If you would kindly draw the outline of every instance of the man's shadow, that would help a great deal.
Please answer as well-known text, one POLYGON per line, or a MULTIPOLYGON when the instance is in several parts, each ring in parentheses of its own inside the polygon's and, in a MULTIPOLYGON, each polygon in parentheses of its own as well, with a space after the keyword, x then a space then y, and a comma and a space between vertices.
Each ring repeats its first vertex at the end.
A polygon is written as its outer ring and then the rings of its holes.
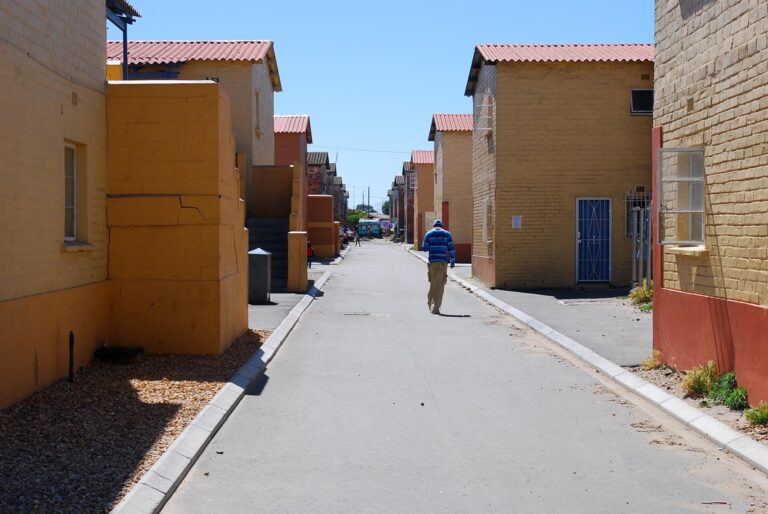
POLYGON ((450 314, 438 313, 438 315, 442 317, 461 318, 470 318, 471 316, 472 315, 464 314, 450 314))

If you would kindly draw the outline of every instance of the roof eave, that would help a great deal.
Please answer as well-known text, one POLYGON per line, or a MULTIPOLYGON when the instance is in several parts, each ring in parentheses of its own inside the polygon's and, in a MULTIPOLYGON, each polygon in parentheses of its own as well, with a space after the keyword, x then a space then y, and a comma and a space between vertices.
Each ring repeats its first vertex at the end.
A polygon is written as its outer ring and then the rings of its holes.
POLYGON ((428 138, 428 141, 433 142, 434 142, 435 138, 436 130, 436 125, 435 118, 433 115, 430 130, 428 138))
POLYGON ((474 94, 477 81, 482 64, 489 63, 482 54, 478 44, 475 48, 469 73, 467 83, 465 90, 465 96, 473 96, 474 94))
POLYGON ((276 55, 274 49, 274 43, 270 41, 270 46, 266 56, 267 60, 267 63, 274 92, 282 92, 282 86, 277 63, 276 59, 276 55))

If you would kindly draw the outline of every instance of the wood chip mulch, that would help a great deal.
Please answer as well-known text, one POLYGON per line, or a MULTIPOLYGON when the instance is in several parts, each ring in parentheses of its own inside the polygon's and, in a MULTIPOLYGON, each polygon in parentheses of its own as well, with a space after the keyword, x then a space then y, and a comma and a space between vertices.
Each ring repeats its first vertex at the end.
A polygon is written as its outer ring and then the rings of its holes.
POLYGON ((120 501, 197 414, 271 334, 265 331, 249 331, 220 356, 148 355, 135 363, 122 365, 95 360, 78 374, 73 385, 63 380, 0 412, 0 513, 72 513, 107 512, 120 501))

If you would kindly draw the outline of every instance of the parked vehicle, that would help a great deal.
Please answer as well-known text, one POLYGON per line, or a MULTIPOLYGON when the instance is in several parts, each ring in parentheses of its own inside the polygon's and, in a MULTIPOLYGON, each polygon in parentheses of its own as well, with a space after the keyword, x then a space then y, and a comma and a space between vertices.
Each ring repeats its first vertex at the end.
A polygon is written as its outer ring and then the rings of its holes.
POLYGON ((382 236, 382 232, 381 227, 378 220, 359 220, 358 225, 358 231, 361 237, 374 238, 372 237, 381 238, 382 236))

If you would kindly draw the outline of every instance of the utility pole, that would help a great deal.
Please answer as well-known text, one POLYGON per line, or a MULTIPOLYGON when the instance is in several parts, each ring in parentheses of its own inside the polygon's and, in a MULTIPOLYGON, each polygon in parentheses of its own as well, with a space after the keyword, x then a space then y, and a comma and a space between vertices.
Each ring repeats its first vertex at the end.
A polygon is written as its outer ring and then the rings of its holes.
POLYGON ((371 210, 370 199, 370 186, 368 186, 368 200, 367 204, 368 208, 368 212, 370 213, 372 209, 371 210))

